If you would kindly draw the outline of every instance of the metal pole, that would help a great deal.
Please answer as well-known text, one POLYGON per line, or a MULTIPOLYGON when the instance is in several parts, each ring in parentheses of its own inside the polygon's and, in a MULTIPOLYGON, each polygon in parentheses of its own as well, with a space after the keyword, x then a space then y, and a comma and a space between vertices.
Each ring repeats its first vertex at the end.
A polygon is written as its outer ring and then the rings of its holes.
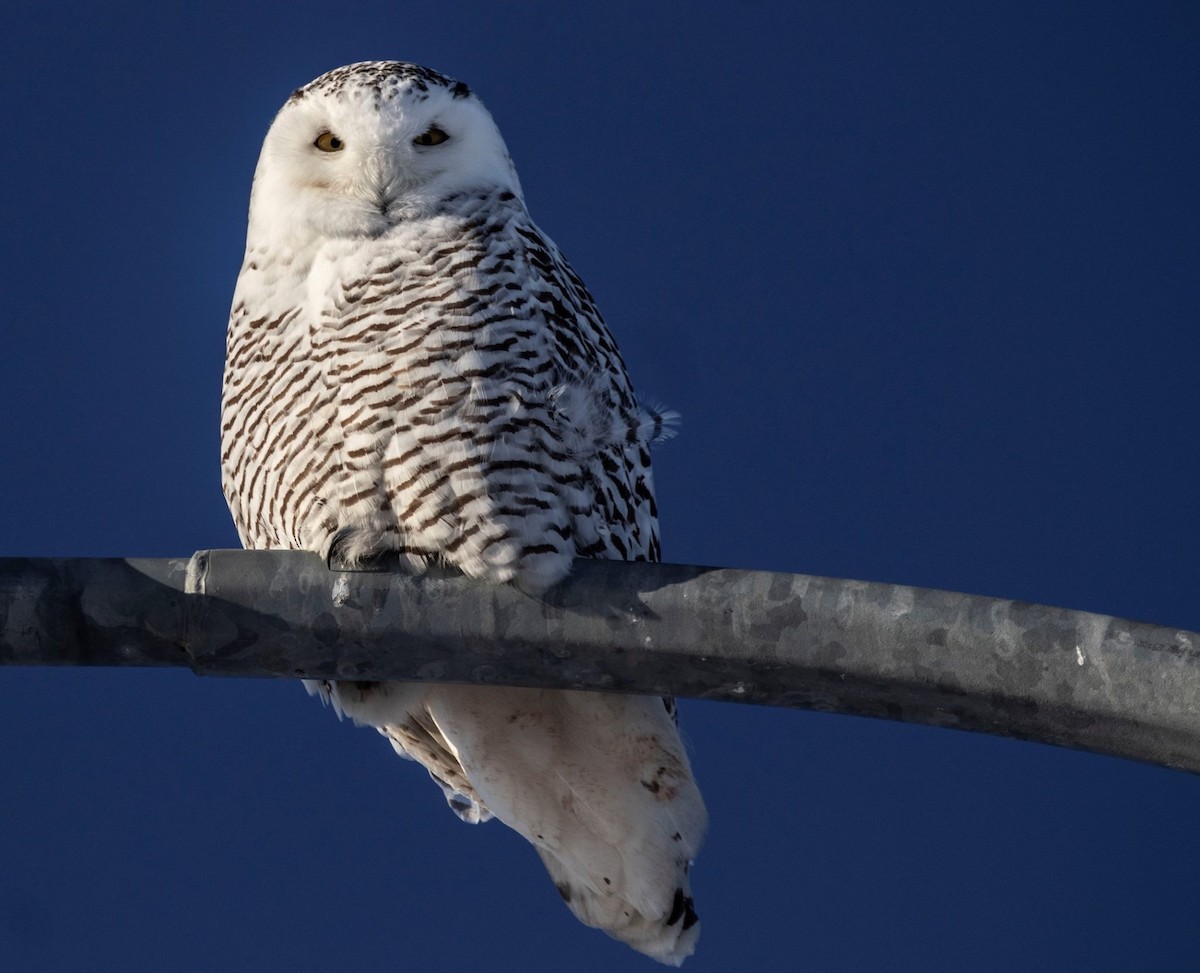
POLYGON ((365 571, 333 570, 313 554, 277 551, 201 551, 189 559, 0 559, 0 664, 184 666, 204 675, 455 681, 665 694, 851 713, 1042 741, 1200 772, 1200 634, 1071 610, 890 584, 704 567, 580 560, 569 580, 538 599, 507 586, 485 585, 443 570, 416 577, 385 567, 365 571))

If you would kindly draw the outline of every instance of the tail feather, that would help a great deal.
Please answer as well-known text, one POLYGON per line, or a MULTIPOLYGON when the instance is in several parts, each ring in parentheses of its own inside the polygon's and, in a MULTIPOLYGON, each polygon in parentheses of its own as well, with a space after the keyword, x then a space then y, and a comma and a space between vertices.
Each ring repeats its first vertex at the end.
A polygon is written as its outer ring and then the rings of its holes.
POLYGON ((677 966, 694 951, 700 928, 687 873, 707 828, 707 815, 670 709, 659 698, 585 692, 437 684, 338 683, 331 690, 336 706, 357 722, 375 726, 402 752, 423 763, 446 793, 453 809, 468 822, 493 815, 532 842, 565 902, 577 918, 661 962, 677 966), (458 808, 464 797, 472 806, 458 808))
POLYGON ((699 918, 695 910, 685 865, 681 880, 668 899, 663 900, 660 908, 644 914, 619 895, 608 890, 592 888, 568 866, 547 849, 538 847, 538 852, 560 895, 577 919, 586 925, 599 929, 636 950, 664 964, 678 966, 695 951, 700 932, 699 918))

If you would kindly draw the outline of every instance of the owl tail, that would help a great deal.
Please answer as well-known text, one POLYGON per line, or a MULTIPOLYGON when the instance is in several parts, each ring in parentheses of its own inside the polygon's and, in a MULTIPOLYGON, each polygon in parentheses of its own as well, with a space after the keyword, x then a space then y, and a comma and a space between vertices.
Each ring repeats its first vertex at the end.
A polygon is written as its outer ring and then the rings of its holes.
POLYGON ((620 896, 609 891, 593 889, 572 867, 561 861, 550 851, 538 847, 538 852, 560 894, 577 919, 586 925, 603 930, 609 935, 659 962, 677 967, 694 952, 700 933, 699 919, 694 907, 685 865, 678 885, 671 898, 668 911, 650 916, 643 915, 620 896))
POLYGON ((563 899, 577 918, 661 962, 677 966, 693 952, 701 929, 692 901, 688 872, 706 831, 707 815, 671 711, 662 699, 629 695, 494 687, 448 686, 429 689, 425 697, 426 712, 452 747, 479 800, 499 819, 533 843, 563 899))
POLYGON ((420 761, 442 787, 456 813, 470 822, 494 816, 533 843, 563 899, 577 918, 661 962, 677 966, 694 951, 700 928, 692 900, 687 871, 703 840, 708 818, 668 701, 653 697, 487 686, 341 682, 325 688, 335 706, 358 723, 377 727, 400 753, 420 761))

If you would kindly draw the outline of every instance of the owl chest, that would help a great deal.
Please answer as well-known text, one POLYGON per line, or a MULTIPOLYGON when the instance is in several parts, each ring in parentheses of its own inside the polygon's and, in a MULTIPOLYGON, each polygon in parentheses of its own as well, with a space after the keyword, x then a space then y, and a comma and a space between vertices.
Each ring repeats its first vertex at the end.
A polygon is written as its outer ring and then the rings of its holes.
POLYGON ((543 396, 550 371, 532 381, 524 363, 540 361, 549 366, 527 327, 487 314, 458 314, 452 296, 435 294, 429 301, 382 290, 365 295, 367 299, 344 307, 334 306, 317 321, 310 337, 310 376, 320 406, 313 418, 326 436, 340 441, 344 462, 351 466, 380 459, 389 441, 431 431, 447 434, 456 429, 476 428, 501 414, 520 410, 543 396))
POLYGON ((423 552, 442 549, 476 521, 490 517, 494 505, 513 492, 538 493, 545 475, 529 459, 545 451, 548 433, 554 426, 550 392, 556 370, 536 323, 495 298, 496 288, 478 280, 445 273, 384 272, 373 266, 355 275, 344 268, 322 293, 318 312, 310 319, 307 340, 295 348, 308 399, 303 410, 276 417, 279 423, 303 432, 285 439, 300 444, 322 468, 322 510, 343 531, 349 524, 361 534, 423 552))

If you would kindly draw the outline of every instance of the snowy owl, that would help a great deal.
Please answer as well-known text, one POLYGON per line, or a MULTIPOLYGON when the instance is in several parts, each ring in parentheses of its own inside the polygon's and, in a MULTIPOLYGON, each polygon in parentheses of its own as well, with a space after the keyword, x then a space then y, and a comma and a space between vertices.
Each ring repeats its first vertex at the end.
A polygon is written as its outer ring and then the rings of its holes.
MULTIPOLYGON (((363 62, 335 69, 292 93, 265 137, 252 188, 246 251, 230 314, 222 412, 222 485, 245 547, 305 549, 348 563, 393 551, 414 571, 438 561, 484 582, 515 584, 535 597, 566 576, 575 557, 658 560, 659 550, 649 448, 670 417, 639 405, 612 337, 583 283, 527 213, 516 171, 492 117, 466 84, 405 62, 363 62)), ((533 843, 565 902, 578 918, 664 963, 677 965, 693 951, 699 930, 687 875, 708 821, 668 699, 608 694, 422 683, 319 682, 308 685, 355 722, 377 728, 400 754, 423 764, 463 821, 499 819, 533 843)))

